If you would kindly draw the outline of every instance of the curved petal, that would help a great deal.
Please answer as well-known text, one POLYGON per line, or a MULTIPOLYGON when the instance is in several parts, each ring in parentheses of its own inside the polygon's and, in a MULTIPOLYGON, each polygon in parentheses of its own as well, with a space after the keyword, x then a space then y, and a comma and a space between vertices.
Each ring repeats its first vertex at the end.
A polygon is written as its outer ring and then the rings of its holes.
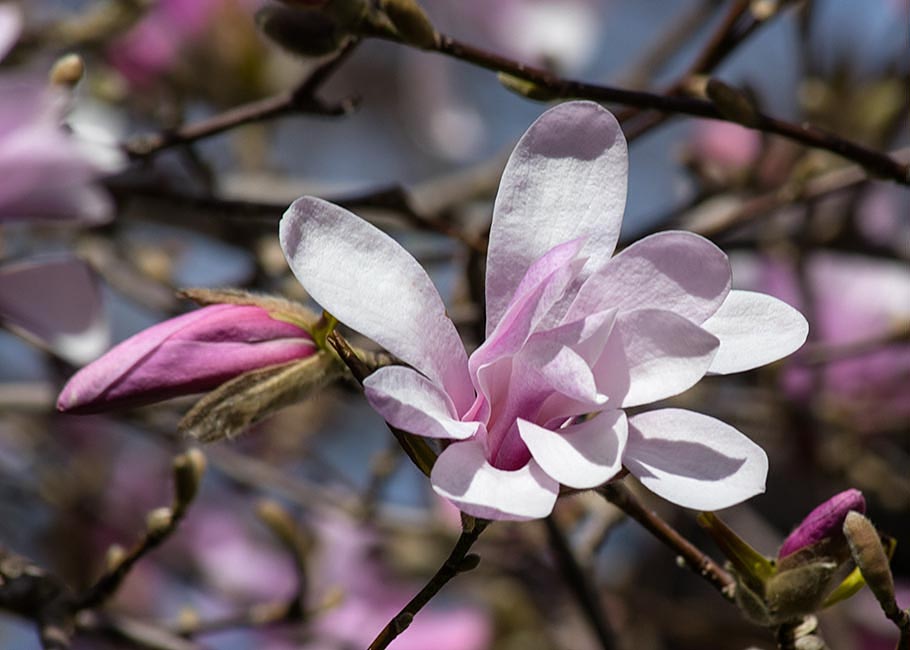
POLYGON ((790 354, 802 346, 808 336, 808 323, 801 313, 784 302, 765 294, 747 291, 733 290, 728 296, 716 314, 703 323, 702 327, 720 340, 720 347, 709 369, 711 373, 726 374, 744 371, 770 363, 790 354))
POLYGON ((3 265, 0 269, 0 320, 24 333, 45 343, 58 355, 70 362, 79 365, 87 363, 102 354, 110 342, 109 324, 104 312, 98 279, 89 265, 79 258, 68 256, 37 258, 3 265))
POLYGON ((614 410, 602 413, 584 422, 554 431, 523 420, 518 420, 518 428, 521 436, 535 460, 547 474, 564 485, 579 489, 593 488, 606 482, 615 476, 621 467, 621 461, 628 434, 627 421, 623 410, 614 410))
POLYGON ((477 441, 470 440, 452 444, 444 450, 437 459, 431 474, 431 482, 435 491, 452 502, 462 511, 476 517, 498 520, 526 520, 546 517, 553 509, 559 490, 559 483, 549 476, 532 460, 519 470, 507 471, 495 468, 485 458, 482 444, 477 441))
POLYGON ((496 199, 487 260, 486 289, 487 331, 491 331, 499 321, 524 274, 534 261, 558 244, 581 237, 587 237, 584 254, 590 257, 588 268, 595 269, 608 260, 618 239, 626 197, 628 165, 625 139, 614 116, 594 102, 566 102, 545 112, 520 139, 505 168, 496 199))
POLYGON ((692 233, 676 231, 657 233, 632 244, 586 280, 580 289, 567 315, 567 321, 607 308, 616 308, 621 311, 650 308, 673 312, 697 324, 702 323, 717 311, 729 292, 731 280, 731 267, 726 254, 710 241, 692 233))
POLYGON ((687 390, 703 377, 711 363, 719 344, 716 338, 688 320, 671 312, 653 309, 645 309, 620 314, 603 354, 594 367, 599 389, 622 407, 636 406, 667 398, 687 390))
POLYGON ((430 380, 412 369, 401 366, 387 366, 376 371, 364 380, 365 395, 370 404, 392 426, 417 435, 436 438, 466 439, 474 435, 480 425, 476 422, 461 422, 448 395, 430 380))
POLYGON ((304 197, 294 202, 285 214, 280 225, 281 244, 294 275, 318 303, 342 322, 373 340, 445 388, 460 414, 469 407, 474 396, 467 370, 466 352, 453 323, 446 314, 442 300, 427 274, 417 261, 389 236, 341 207, 313 197, 304 197))
POLYGON ((623 464, 643 485, 663 498, 684 507, 703 510, 715 510, 729 507, 764 492, 768 466, 767 456, 761 448, 733 427, 712 417, 681 409, 663 409, 643 413, 630 418, 628 442, 623 457, 623 464))
POLYGON ((20 34, 22 26, 22 16, 17 6, 12 3, 4 3, 0 5, 0 59, 2 59, 12 48, 20 34))

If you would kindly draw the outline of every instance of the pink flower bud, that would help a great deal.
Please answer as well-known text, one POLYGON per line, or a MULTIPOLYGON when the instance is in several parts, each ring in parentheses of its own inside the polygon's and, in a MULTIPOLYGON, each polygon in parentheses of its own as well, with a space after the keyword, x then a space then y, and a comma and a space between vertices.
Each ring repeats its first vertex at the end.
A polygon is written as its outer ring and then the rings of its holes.
POLYGON ((865 512, 865 501, 861 491, 854 489, 849 489, 834 496, 815 508, 785 540, 778 554, 778 558, 783 558, 831 537, 843 535, 842 530, 846 516, 850 511, 865 512))
POLYGON ((57 404, 58 410, 76 413, 100 412, 114 408, 147 404, 182 395, 208 391, 241 374, 256 369, 310 356, 316 352, 316 347, 308 332, 293 324, 272 318, 264 308, 249 305, 215 304, 157 324, 122 342, 74 375, 61 392, 57 404))

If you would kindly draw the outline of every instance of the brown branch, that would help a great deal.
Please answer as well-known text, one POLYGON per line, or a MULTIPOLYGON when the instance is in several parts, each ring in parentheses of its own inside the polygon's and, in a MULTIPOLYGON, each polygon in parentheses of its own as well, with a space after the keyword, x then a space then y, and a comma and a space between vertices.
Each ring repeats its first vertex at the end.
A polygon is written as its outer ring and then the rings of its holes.
MULTIPOLYGON (((467 44, 446 35, 440 35, 434 48, 437 52, 495 72, 502 72, 529 82, 545 91, 547 95, 555 99, 583 99, 723 121, 736 122, 736 120, 722 114, 713 102, 684 96, 667 95, 594 84, 562 78, 546 70, 524 64, 491 52, 467 44)), ((757 111, 748 128, 781 136, 808 146, 832 152, 864 167, 874 174, 910 186, 910 166, 895 160, 887 155, 807 123, 792 123, 757 111)))
POLYGON ((351 40, 333 58, 319 66, 295 88, 267 98, 238 106, 206 119, 170 131, 136 137, 123 145, 127 155, 136 158, 146 158, 154 155, 165 149, 180 145, 185 145, 226 131, 242 125, 257 122, 291 113, 300 113, 337 116, 349 113, 353 108, 352 101, 345 101, 337 105, 327 105, 315 97, 315 93, 356 48, 358 40, 351 40))
POLYGON ((384 628, 370 645, 368 650, 383 650, 398 636, 407 629, 414 617, 446 584, 458 574, 475 568, 479 559, 475 556, 468 557, 469 551, 489 522, 469 517, 463 516, 463 530, 455 546, 445 561, 426 585, 402 609, 384 628))
POLYGON ((622 482, 613 482, 596 489, 605 499, 616 506, 640 524, 660 541, 682 558, 690 569, 710 583, 727 599, 731 599, 735 584, 733 578, 712 559, 686 539, 657 514, 644 506, 622 482))

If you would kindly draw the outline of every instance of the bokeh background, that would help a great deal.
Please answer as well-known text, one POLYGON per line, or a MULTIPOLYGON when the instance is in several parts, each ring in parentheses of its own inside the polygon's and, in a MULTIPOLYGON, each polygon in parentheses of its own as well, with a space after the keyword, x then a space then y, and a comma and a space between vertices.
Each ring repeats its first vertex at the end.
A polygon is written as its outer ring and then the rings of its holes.
MULTIPOLYGON (((356 107, 343 117, 289 115, 130 161, 118 146, 293 87, 317 64, 281 51, 255 28, 259 0, 31 1, 18 3, 26 21, 16 46, 0 65, 0 80, 44 79, 57 57, 74 51, 85 59, 86 76, 62 101, 67 128, 89 148, 116 216, 108 222, 4 218, 0 224, 0 447, 0 543, 80 588, 93 582, 112 543, 128 546, 141 534, 147 512, 169 502, 172 456, 193 444, 175 431, 192 398, 101 416, 58 415, 53 405, 61 385, 77 368, 132 333, 191 308, 174 295, 181 286, 235 286, 307 300, 277 248, 277 221, 290 200, 307 193, 351 202, 382 189, 403 189, 414 209, 468 238, 484 236, 501 169, 514 141, 546 106, 507 91, 492 73, 437 55, 378 41, 365 41, 319 92, 324 101, 356 107)), ((863 490, 875 525, 899 541, 893 561, 902 607, 910 601, 910 190, 851 170, 837 157, 729 124, 676 117, 630 141, 630 192, 622 236, 626 242, 655 229, 682 227, 705 233, 731 254, 737 286, 771 292, 803 310, 812 326, 807 347, 786 361, 739 376, 711 378, 673 401, 732 423, 767 449, 771 462, 767 493, 723 514, 726 522, 768 555, 813 506, 848 486, 863 490)), ((441 563, 458 532, 457 512, 437 499, 354 387, 342 383, 270 418, 242 438, 205 447, 209 467, 201 493, 178 532, 137 566, 106 609, 114 616, 177 630, 203 626, 189 647, 333 650, 364 647, 441 563), (258 627, 235 619, 257 604, 287 600, 301 587, 309 614, 302 623, 258 627), (263 497, 280 503, 306 539, 296 560, 256 514, 263 497)), ((907 156, 910 4, 902 0, 789 2, 723 60, 714 75, 747 91, 761 109, 792 121, 806 119, 877 149, 907 156)), ((702 0, 426 0, 423 4, 438 30, 487 49, 578 79, 660 90, 677 81, 717 27, 731 3, 702 0)), ((677 563, 671 553, 598 497, 584 495, 560 501, 555 517, 597 588, 621 648, 773 648, 774 640, 677 563)), ((481 567, 450 585, 392 647, 408 650, 598 648, 562 577, 542 524, 497 524, 478 543, 481 567)), ((428 267, 467 341, 477 343, 481 258, 458 239, 419 226, 400 209, 361 202, 355 211, 390 231, 428 267)), ((894 648, 896 633, 867 592, 820 615, 822 631, 832 650, 894 648)), ((40 648, 31 623, 0 611, 0 647, 40 648)), ((647 502, 705 550, 721 558, 689 513, 654 500, 647 502)), ((76 648, 132 647, 125 641, 90 634, 76 637, 76 648)), ((0 186, 16 182, 7 163, 0 186)))

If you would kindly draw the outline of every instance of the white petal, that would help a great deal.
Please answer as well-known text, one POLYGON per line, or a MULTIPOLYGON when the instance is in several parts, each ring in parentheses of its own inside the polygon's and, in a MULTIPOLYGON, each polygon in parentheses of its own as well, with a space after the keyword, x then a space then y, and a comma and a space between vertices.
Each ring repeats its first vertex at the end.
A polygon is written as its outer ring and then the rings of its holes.
POLYGON ((0 6, 0 60, 12 49, 20 34, 22 27, 22 16, 18 7, 12 3, 3 2, 0 6))
POLYGON ((625 139, 614 116, 594 102, 567 102, 547 111, 527 131, 516 146, 504 171, 495 203, 487 260, 486 297, 488 332, 496 325, 525 273, 532 263, 556 245, 581 237, 587 237, 583 255, 590 257, 588 268, 597 268, 609 259, 619 235, 626 196, 628 163, 625 139))
POLYGON ((420 264, 389 236, 341 207, 313 197, 303 197, 292 204, 280 223, 281 245, 295 275, 307 291, 320 305, 346 325, 372 339, 443 387, 461 413, 473 402, 473 391, 467 370, 467 358, 464 347, 436 289, 420 264))
POLYGON ((717 339, 690 321, 671 312, 653 309, 645 309, 620 314, 604 352, 595 367, 599 389, 623 407, 635 406, 667 398, 685 391, 696 383, 705 375, 718 347, 717 339), (625 393, 617 393, 627 386, 625 393))
POLYGON ((667 500, 685 507, 703 510, 715 510, 732 506, 764 491, 768 468, 768 458, 761 448, 733 427, 712 417, 680 409, 663 409, 643 413, 630 418, 628 442, 623 457, 623 465, 650 490, 667 500))
POLYGON ((435 491, 452 502, 462 511, 476 517, 499 520, 526 520, 546 517, 553 509, 559 490, 559 484, 542 470, 533 459, 520 470, 508 471, 495 468, 485 458, 482 444, 476 441, 470 440, 452 444, 444 450, 437 459, 431 474, 431 482, 435 491))
POLYGON ((365 394, 370 404, 391 425, 408 432, 427 437, 463 439, 470 438, 477 430, 480 423, 459 421, 454 405, 446 393, 427 378, 412 369, 400 366, 387 366, 376 371, 364 380, 365 394))
POLYGON ((726 374, 744 371, 770 363, 790 354, 802 346, 808 335, 808 323, 799 311, 779 300, 765 294, 747 291, 733 290, 728 296, 716 314, 703 323, 702 327, 716 336, 720 341, 720 347, 709 369, 711 373, 726 374))
POLYGON ((605 308, 616 308, 622 311, 649 308, 675 312, 699 325, 716 312, 729 292, 731 280, 731 270, 729 260, 724 252, 708 240, 691 232, 659 232, 636 242, 618 254, 596 273, 592 274, 581 288, 568 314, 567 319, 577 318, 605 308))
POLYGON ((627 422, 624 412, 619 409, 602 413, 582 423, 554 431, 523 420, 518 419, 518 428, 521 436, 536 461, 547 474, 562 484, 579 489, 593 488, 606 482, 615 476, 621 467, 621 460, 628 433, 627 422))

